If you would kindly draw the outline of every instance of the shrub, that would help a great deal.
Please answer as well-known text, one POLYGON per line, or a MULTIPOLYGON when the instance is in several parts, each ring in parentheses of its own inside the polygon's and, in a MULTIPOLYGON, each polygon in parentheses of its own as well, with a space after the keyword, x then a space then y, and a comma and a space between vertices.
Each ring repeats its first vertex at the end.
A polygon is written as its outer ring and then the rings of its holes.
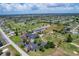
POLYGON ((18 53, 16 53, 15 56, 20 56, 20 54, 18 53))
POLYGON ((66 42, 72 42, 73 39, 70 34, 69 34, 67 38, 66 42))
POLYGON ((44 52, 44 50, 45 52, 44 47, 40 46, 39 50, 42 52, 44 52))
POLYGON ((46 49, 50 48, 54 48, 55 46, 56 45, 52 42, 48 41, 46 45, 44 46, 46 49))
POLYGON ((24 45, 20 45, 21 48, 24 48, 24 45))

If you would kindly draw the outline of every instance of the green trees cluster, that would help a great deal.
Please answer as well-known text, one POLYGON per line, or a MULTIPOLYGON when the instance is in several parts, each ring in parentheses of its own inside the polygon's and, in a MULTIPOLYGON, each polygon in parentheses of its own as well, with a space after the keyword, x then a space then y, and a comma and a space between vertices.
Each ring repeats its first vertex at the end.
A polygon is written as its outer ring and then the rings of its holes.
POLYGON ((70 34, 69 34, 67 38, 66 42, 72 42, 73 40, 73 39, 70 34))
POLYGON ((48 41, 46 45, 44 46, 46 49, 51 48, 55 48, 55 44, 52 42, 48 41))
POLYGON ((18 29, 15 30, 15 35, 18 36, 18 29))
POLYGON ((36 39, 35 38, 34 43, 38 45, 40 51, 43 52, 46 50, 44 49, 55 48, 55 44, 52 42, 48 41, 46 45, 42 46, 42 44, 41 46, 42 40, 38 39, 36 39))
POLYGON ((39 49, 42 53, 43 52, 46 50, 44 49, 55 48, 55 44, 52 42, 48 41, 46 45, 44 46, 40 46, 39 49))
POLYGON ((79 18, 77 16, 75 20, 75 21, 79 23, 79 18))
POLYGON ((42 46, 40 46, 39 50, 43 52, 45 51, 44 47, 42 46))
POLYGON ((39 46, 41 45, 42 40, 38 39, 35 39, 34 42, 36 44, 39 46))

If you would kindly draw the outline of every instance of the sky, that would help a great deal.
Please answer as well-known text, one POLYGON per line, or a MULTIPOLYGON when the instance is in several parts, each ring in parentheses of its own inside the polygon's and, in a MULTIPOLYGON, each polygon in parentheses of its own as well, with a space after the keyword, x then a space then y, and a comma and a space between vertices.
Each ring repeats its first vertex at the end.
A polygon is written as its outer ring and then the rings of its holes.
POLYGON ((0 15, 6 15, 19 14, 34 14, 47 13, 79 13, 79 3, 0 3, 0 15))

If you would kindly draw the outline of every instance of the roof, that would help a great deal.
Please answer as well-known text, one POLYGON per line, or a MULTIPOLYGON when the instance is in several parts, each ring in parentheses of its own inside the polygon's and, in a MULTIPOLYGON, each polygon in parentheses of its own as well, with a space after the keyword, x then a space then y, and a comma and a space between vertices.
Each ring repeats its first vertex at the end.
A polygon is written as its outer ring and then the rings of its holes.
POLYGON ((24 34, 20 37, 23 38, 28 37, 30 39, 34 39, 39 36, 36 34, 27 33, 25 34, 24 34))
POLYGON ((39 35, 35 34, 26 34, 26 35, 28 38, 33 39, 37 37, 39 35))

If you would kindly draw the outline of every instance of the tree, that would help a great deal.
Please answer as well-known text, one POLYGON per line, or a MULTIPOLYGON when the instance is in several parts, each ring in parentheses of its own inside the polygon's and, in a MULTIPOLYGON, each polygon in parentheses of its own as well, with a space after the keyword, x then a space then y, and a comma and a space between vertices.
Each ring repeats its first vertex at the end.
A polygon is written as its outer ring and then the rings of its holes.
POLYGON ((34 41, 34 44, 38 43, 37 42, 36 38, 34 41))
POLYGON ((44 46, 46 49, 50 48, 54 48, 55 46, 56 45, 52 42, 48 41, 46 45, 44 46))
POLYGON ((15 30, 15 35, 18 36, 18 32, 16 31, 15 30))
POLYGON ((44 47, 42 46, 40 46, 39 50, 43 52, 45 51, 44 47))
POLYGON ((47 44, 43 47, 47 49, 49 48, 49 45, 47 44))
POLYGON ((41 44, 41 42, 39 42, 38 45, 39 47, 41 44))
POLYGON ((37 50, 38 49, 35 49, 35 53, 37 50))
POLYGON ((18 35, 18 29, 16 29, 15 34, 17 37, 18 35))
POLYGON ((48 43, 46 44, 48 44, 50 48, 54 48, 55 46, 56 45, 52 42, 48 41, 48 43))
POLYGON ((79 18, 77 16, 74 21, 78 22, 79 24, 79 18))
POLYGON ((26 47, 24 45, 20 45, 21 49, 22 48, 26 47))
POLYGON ((26 44, 29 44, 30 40, 31 39, 26 39, 25 43, 26 41, 26 44))
POLYGON ((67 38, 66 42, 72 42, 73 39, 70 34, 69 34, 67 38))
POLYGON ((36 44, 39 46, 41 45, 42 40, 38 39, 35 39, 34 42, 36 44))
POLYGON ((8 24, 8 27, 11 29, 12 28, 10 24, 8 24))

